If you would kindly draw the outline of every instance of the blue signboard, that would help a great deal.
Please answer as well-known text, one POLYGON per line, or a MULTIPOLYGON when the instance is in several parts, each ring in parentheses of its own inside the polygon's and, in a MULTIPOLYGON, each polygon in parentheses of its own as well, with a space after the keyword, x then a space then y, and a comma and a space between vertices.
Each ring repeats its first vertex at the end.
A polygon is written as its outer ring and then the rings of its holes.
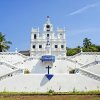
POLYGON ((41 57, 41 60, 44 61, 50 61, 55 62, 55 56, 49 55, 45 55, 41 57))

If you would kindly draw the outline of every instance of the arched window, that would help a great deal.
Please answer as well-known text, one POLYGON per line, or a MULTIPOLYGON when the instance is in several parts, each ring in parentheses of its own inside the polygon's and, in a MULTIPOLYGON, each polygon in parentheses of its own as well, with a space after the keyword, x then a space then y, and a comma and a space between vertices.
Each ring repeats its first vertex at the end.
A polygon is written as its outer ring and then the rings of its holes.
POLYGON ((35 33, 34 35, 34 39, 36 39, 37 38, 35 33))
POLYGON ((42 45, 39 45, 39 48, 42 48, 42 45))
POLYGON ((64 48, 64 45, 61 45, 61 48, 64 48))
POLYGON ((58 45, 55 45, 55 48, 58 48, 58 45))
POLYGON ((35 49, 35 47, 37 46, 33 45, 33 49, 35 49))

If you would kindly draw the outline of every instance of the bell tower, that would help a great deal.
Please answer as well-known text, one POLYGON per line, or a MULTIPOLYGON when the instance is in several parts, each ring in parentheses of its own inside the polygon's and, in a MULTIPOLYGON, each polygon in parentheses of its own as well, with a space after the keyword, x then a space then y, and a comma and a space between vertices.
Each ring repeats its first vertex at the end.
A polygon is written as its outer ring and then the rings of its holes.
POLYGON ((44 23, 44 32, 52 32, 53 30, 53 26, 50 21, 50 17, 48 15, 47 18, 45 25, 44 23))
POLYGON ((51 25, 50 17, 48 16, 47 15, 46 21, 43 26, 43 30, 40 34, 39 28, 32 28, 31 37, 31 45, 30 54, 31 56, 35 56, 40 57, 44 55, 52 55, 61 57, 65 57, 66 55, 66 46, 65 33, 65 29, 59 28, 55 31, 57 32, 54 32, 53 27, 52 23, 51 25))

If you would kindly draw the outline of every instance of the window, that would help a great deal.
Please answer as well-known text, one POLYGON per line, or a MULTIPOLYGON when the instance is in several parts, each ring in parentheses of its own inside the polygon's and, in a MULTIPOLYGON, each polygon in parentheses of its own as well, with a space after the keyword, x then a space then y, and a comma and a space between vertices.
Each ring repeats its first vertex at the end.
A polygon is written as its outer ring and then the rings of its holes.
POLYGON ((61 48, 64 48, 64 45, 61 45, 61 48))
POLYGON ((47 31, 50 31, 50 29, 47 29, 47 31))
POLYGON ((34 34, 34 39, 36 39, 36 34, 34 34))
POLYGON ((47 28, 50 28, 50 25, 46 25, 47 28))
POLYGON ((50 25, 46 25, 47 31, 50 31, 50 25))
POLYGON ((47 37, 49 37, 49 34, 47 34, 47 37))
POLYGON ((35 45, 33 45, 33 49, 35 49, 35 45))
POLYGON ((39 45, 39 48, 42 48, 42 45, 39 45))
POLYGON ((63 33, 60 33, 60 38, 63 38, 63 33))
POLYGON ((58 48, 58 45, 55 45, 55 48, 58 48))

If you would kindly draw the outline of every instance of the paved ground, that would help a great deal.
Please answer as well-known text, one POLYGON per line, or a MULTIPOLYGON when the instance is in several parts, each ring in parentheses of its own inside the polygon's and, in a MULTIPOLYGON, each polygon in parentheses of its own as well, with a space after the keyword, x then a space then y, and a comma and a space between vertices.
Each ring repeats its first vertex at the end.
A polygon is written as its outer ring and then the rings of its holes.
POLYGON ((22 96, 17 96, 19 95, 11 96, 6 96, 2 95, 1 97, 0 95, 0 100, 100 100, 100 95, 34 95, 28 96, 29 95, 24 96, 26 95, 22 96))

